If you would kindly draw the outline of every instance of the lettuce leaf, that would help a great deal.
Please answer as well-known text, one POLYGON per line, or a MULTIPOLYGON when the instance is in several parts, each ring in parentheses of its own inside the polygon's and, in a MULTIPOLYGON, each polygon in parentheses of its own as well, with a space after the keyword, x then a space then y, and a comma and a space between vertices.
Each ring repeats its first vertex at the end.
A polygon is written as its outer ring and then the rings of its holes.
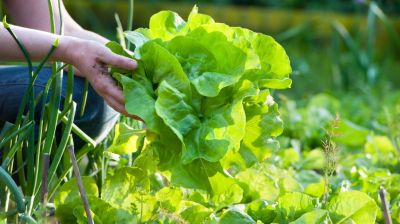
MULTIPOLYGON (((126 37, 135 47, 134 56, 139 62, 139 68, 135 72, 111 71, 123 89, 128 113, 141 117, 147 126, 146 141, 151 147, 144 147, 143 152, 159 159, 151 159, 157 162, 160 170, 170 173, 171 182, 176 185, 191 188, 204 189, 211 193, 228 192, 227 190, 219 190, 218 184, 214 180, 216 176, 230 178, 225 170, 235 166, 241 169, 265 159, 280 146, 274 138, 281 134, 283 125, 279 117, 278 107, 268 90, 289 88, 291 84, 289 77, 291 70, 290 63, 285 51, 272 37, 239 27, 231 27, 225 24, 215 22, 210 16, 198 13, 198 8, 194 7, 187 20, 182 19, 176 12, 162 11, 152 16, 149 27, 126 32, 126 37)), ((122 48, 113 43, 108 45, 115 53, 132 57, 122 48)), ((143 161, 147 161, 142 157, 138 156, 143 161)), ((229 200, 236 201, 238 197, 229 200)))

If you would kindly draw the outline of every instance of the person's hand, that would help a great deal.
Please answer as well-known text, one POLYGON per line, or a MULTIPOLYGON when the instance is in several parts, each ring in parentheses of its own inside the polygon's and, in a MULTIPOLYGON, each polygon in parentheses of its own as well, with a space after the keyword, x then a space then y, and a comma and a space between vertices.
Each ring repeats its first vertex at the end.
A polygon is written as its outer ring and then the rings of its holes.
POLYGON ((86 78, 97 93, 104 98, 108 105, 117 111, 125 115, 129 116, 125 109, 124 97, 121 89, 116 84, 114 80, 110 76, 108 72, 108 65, 128 70, 134 70, 137 66, 137 62, 129 58, 112 53, 108 48, 98 42, 78 39, 76 38, 71 38, 66 41, 68 46, 63 53, 66 55, 65 61, 73 66, 79 71, 80 75, 86 78))

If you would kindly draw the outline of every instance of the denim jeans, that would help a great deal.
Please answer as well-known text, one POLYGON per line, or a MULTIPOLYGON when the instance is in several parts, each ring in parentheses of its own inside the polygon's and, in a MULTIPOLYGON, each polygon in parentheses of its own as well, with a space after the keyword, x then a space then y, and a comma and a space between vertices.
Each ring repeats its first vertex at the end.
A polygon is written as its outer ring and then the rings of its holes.
MULTIPOLYGON (((73 100, 77 103, 77 110, 74 123, 97 142, 101 141, 105 138, 116 122, 118 120, 119 114, 107 105, 103 99, 95 92, 90 85, 89 88, 84 116, 83 114, 82 118, 79 114, 84 91, 84 79, 76 76, 74 78, 73 100)), ((13 123, 15 120, 23 97, 29 83, 28 68, 20 66, 0 66, 0 130, 6 121, 13 123)), ((35 80, 34 90, 35 98, 40 92, 44 90, 46 84, 52 73, 51 68, 45 66, 41 71, 36 81, 35 80)), ((61 109, 62 107, 67 86, 67 76, 65 73, 63 77, 61 109)), ((35 118, 37 124, 40 117, 40 106, 35 107, 35 118)), ((75 136, 74 140, 77 148, 83 145, 84 142, 75 136)))

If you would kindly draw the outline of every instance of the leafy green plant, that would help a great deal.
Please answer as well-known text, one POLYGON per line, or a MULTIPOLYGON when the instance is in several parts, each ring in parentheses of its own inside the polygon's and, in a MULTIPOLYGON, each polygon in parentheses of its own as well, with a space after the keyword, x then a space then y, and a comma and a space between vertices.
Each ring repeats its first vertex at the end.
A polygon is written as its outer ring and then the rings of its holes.
MULTIPOLYGON (((276 105, 268 89, 282 89, 290 87, 291 82, 288 76, 291 71, 289 60, 283 48, 270 37, 237 27, 230 27, 224 24, 214 22, 211 17, 198 13, 195 6, 186 22, 175 13, 168 11, 162 11, 151 17, 149 29, 140 29, 126 33, 126 38, 135 45, 135 56, 139 61, 139 69, 133 73, 127 73, 116 69, 112 70, 114 76, 123 87, 128 112, 143 119, 147 128, 146 138, 153 147, 144 147, 143 151, 152 150, 159 158, 161 170, 170 170, 172 182, 185 187, 214 191, 210 178, 216 175, 225 176, 223 169, 234 165, 246 167, 263 158, 264 151, 277 146, 273 139, 282 132, 282 125, 276 105)), ((107 45, 116 53, 132 57, 115 42, 107 45)))
MULTIPOLYGON (((376 151, 393 153, 393 147, 388 147, 386 138, 378 137, 369 139, 369 130, 344 118, 329 126, 337 111, 342 111, 342 102, 328 95, 316 95, 301 109, 291 108, 292 102, 284 101, 283 118, 289 123, 288 129, 279 140, 282 146, 278 153, 278 142, 273 137, 280 135, 283 129, 276 104, 267 89, 288 87, 290 82, 287 76, 274 79, 278 67, 248 60, 260 55, 260 50, 253 54, 247 47, 257 46, 247 38, 256 38, 258 34, 216 23, 209 17, 194 10, 186 23, 172 12, 164 11, 153 16, 149 28, 126 33, 126 38, 134 44, 135 57, 140 62, 138 71, 130 73, 112 68, 113 75, 124 89, 128 111, 141 117, 148 128, 144 131, 139 127, 132 128, 126 122, 118 124, 113 141, 105 155, 115 166, 110 165, 101 187, 89 178, 85 178, 88 190, 93 190, 89 199, 95 220, 100 223, 307 223, 374 223, 382 220, 375 191, 383 184, 390 194, 395 196, 398 177, 390 166, 382 171, 380 159, 367 158, 364 153, 376 150, 370 146, 383 141, 376 151), (221 71, 238 67, 227 66, 217 67, 217 61, 227 65, 226 57, 219 56, 221 49, 218 45, 231 50, 225 54, 239 53, 245 49, 245 55, 231 61, 242 60, 242 67, 237 73, 227 71, 226 78, 221 71), (237 126, 236 116, 227 116, 231 121, 216 123, 223 120, 213 118, 228 111, 233 112, 235 103, 243 106, 245 118, 241 126, 237 126), (210 116, 217 127, 210 132, 204 127, 210 116), (227 140, 227 144, 206 145, 216 137, 227 140), (325 130, 330 127, 324 149, 323 141, 325 130), (330 184, 326 186, 324 171, 330 176, 330 184), (237 147, 228 145, 229 141, 239 142, 237 147), (202 85, 201 76, 207 79, 207 85, 202 85), (336 143, 345 149, 336 152, 336 143), (236 132, 230 132, 228 124, 234 126, 236 132), (324 193, 329 190, 330 195, 324 199, 324 193), (236 134, 241 131, 240 127, 244 127, 244 134, 236 134), (274 73, 265 72, 265 68, 271 69, 274 73), (256 90, 254 96, 248 86, 256 90), (226 138, 232 135, 240 139, 226 138), (197 153, 186 155, 191 150, 197 153), (195 134, 199 139, 193 142, 195 134), (209 76, 211 72, 220 74, 209 76)), ((64 185, 57 194, 55 201, 57 218, 79 223, 86 221, 74 181, 64 185)), ((131 53, 116 43, 108 43, 109 48, 119 54, 132 57, 131 53)), ((396 199, 391 201, 393 213, 397 212, 396 199)))

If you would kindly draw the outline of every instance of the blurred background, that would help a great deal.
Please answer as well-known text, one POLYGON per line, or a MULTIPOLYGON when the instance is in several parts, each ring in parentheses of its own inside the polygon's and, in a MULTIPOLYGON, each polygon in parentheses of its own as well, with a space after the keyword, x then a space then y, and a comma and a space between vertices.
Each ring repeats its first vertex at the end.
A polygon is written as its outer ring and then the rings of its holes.
MULTIPOLYGON (((193 5, 197 4, 201 13, 210 14, 216 21, 226 23, 233 26, 241 26, 273 36, 284 46, 291 60, 293 71, 292 78, 294 82, 291 90, 285 91, 285 95, 297 98, 306 98, 320 92, 331 93, 335 95, 351 92, 374 94, 379 96, 400 86, 400 40, 399 36, 400 18, 400 0, 385 0, 372 2, 365 0, 225 0, 207 0, 197 1, 181 0, 177 1, 151 0, 144 1, 135 0, 134 28, 147 27, 151 15, 161 10, 167 10, 177 11, 185 20, 193 5)), ((65 0, 66 5, 72 15, 83 26, 98 32, 111 39, 116 39, 116 24, 115 13, 119 16, 124 27, 126 27, 128 10, 128 0, 85 0, 79 1, 65 0)))
MULTIPOLYGON (((281 117, 285 124, 284 133, 279 139, 282 148, 310 149, 322 147, 321 142, 326 136, 326 129, 338 113, 341 121, 338 132, 342 139, 335 139, 341 144, 346 145, 343 149, 343 160, 348 159, 350 154, 361 153, 360 157, 364 157, 363 145, 370 134, 388 136, 400 153, 400 0, 378 0, 374 1, 362 0, 207 0, 197 1, 181 0, 177 1, 155 0, 136 0, 134 4, 134 28, 147 27, 150 17, 161 10, 171 10, 177 12, 185 20, 195 3, 199 8, 200 13, 210 14, 217 22, 222 22, 232 26, 240 26, 272 36, 284 47, 291 61, 293 85, 291 89, 275 91, 273 95, 280 107, 281 117)), ((113 40, 117 40, 116 33, 117 23, 115 17, 119 17, 123 27, 127 27, 129 0, 83 0, 79 1, 65 0, 66 5, 73 16, 85 27, 100 33, 113 40)), ((392 156, 382 153, 378 153, 385 160, 392 156)), ((390 170, 399 173, 399 168, 390 170)))
MULTIPOLYGON (((182 18, 186 19, 195 3, 199 8, 200 13, 210 14, 217 22, 222 22, 232 26, 240 26, 272 36, 285 48, 290 59, 293 70, 292 76, 293 84, 291 89, 275 92, 274 96, 278 102, 295 102, 297 108, 304 106, 319 94, 325 94, 343 103, 340 112, 356 123, 375 129, 374 121, 386 122, 384 117, 387 109, 400 118, 400 0, 378 0, 374 1, 364 0, 201 0, 197 1, 181 0, 176 1, 166 0, 134 0, 134 18, 133 23, 134 29, 141 27, 148 27, 148 23, 151 16, 161 10, 171 10, 177 12, 182 18)), ((117 16, 120 20, 123 27, 127 27, 129 0, 64 0, 65 5, 73 17, 84 27, 94 31, 112 40, 117 40, 117 16)), ((0 2, 0 12, 4 10, 0 2)))

